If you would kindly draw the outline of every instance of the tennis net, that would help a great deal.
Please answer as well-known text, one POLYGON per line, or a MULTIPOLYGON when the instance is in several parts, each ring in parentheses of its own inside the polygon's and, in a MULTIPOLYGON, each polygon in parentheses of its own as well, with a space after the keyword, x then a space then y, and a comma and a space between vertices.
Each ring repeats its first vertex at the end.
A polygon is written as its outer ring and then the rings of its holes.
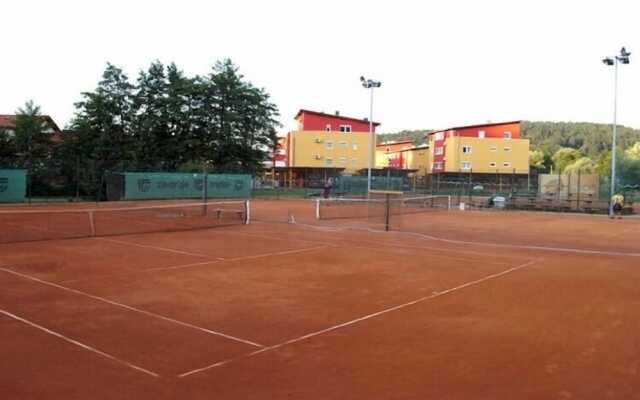
POLYGON ((250 205, 248 201, 224 201, 226 202, 193 203, 115 208, 102 208, 67 210, 0 210, 0 243, 92 237, 202 229, 224 226, 248 224, 250 219, 250 205))
POLYGON ((404 197, 388 195, 383 198, 371 198, 367 199, 353 198, 342 198, 320 199, 316 199, 316 219, 321 220, 344 219, 364 219, 374 223, 383 223, 387 231, 394 216, 431 212, 441 210, 447 210, 451 208, 451 197, 444 195, 434 195, 414 197, 404 197))

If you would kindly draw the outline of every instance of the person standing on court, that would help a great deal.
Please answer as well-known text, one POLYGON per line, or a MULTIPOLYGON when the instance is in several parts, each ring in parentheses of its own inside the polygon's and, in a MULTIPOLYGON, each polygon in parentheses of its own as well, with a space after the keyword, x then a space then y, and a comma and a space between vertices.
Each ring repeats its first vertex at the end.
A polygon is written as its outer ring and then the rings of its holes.
POLYGON ((330 194, 333 184, 332 178, 331 177, 327 179, 325 183, 323 192, 323 196, 325 199, 329 198, 330 194))
POLYGON ((624 206, 625 199, 623 194, 620 193, 613 195, 611 200, 613 204, 613 215, 611 216, 612 220, 616 216, 620 219, 622 218, 624 206))

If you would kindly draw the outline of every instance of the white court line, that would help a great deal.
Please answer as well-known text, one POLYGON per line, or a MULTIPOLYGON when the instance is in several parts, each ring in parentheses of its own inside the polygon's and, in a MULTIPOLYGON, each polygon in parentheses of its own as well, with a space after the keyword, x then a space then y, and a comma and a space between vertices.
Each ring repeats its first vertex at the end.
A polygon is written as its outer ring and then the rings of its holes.
POLYGON ((279 256, 282 255, 293 254, 322 249, 332 247, 323 245, 314 247, 277 252, 264 253, 255 255, 230 258, 219 258, 216 260, 211 260, 202 262, 180 265, 164 267, 157 267, 124 273, 105 275, 89 278, 63 281, 60 283, 72 283, 88 281, 92 281, 100 279, 105 279, 122 276, 134 275, 147 272, 184 269, 211 264, 216 264, 224 262, 230 262, 267 257, 279 256))
POLYGON ((106 238, 102 237, 95 237, 92 239, 116 243, 129 245, 144 248, 154 249, 169 252, 186 255, 201 257, 211 257, 211 256, 203 254, 183 251, 164 247, 151 245, 138 244, 138 243, 106 238))
MULTIPOLYGON (((253 233, 240 232, 232 231, 225 231, 221 233, 232 235, 237 235, 253 237, 275 240, 282 239, 275 236, 271 236, 253 233)), ((318 244, 318 240, 309 240, 293 238, 286 238, 286 242, 298 242, 305 243, 318 244)), ((284 232, 262 231, 260 232, 275 235, 280 235, 284 232)), ((328 243, 324 243, 328 246, 338 246, 328 243)))
POLYGON ((163 320, 203 332, 222 337, 235 341, 247 344, 256 347, 265 347, 265 346, 254 342, 229 335, 216 331, 201 327, 182 321, 151 312, 140 309, 120 303, 101 297, 89 294, 85 292, 43 280, 8 269, 0 267, 0 271, 1 271, 46 285, 54 287, 76 294, 91 298, 95 300, 119 307, 145 315, 163 320))
POLYGON ((89 278, 66 280, 60 281, 60 283, 76 283, 81 282, 92 281, 116 277, 134 275, 139 274, 145 272, 150 272, 160 270, 166 270, 186 268, 191 267, 209 264, 214 264, 224 260, 225 259, 217 258, 219 259, 206 261, 195 263, 184 264, 172 266, 164 267, 158 267, 150 268, 127 272, 120 273, 116 274, 100 275, 89 278))
POLYGON ((157 378, 161 375, 120 359, 112 355, 96 349, 78 341, 70 338, 30 321, 4 310, 0 309, 0 313, 6 316, 16 320, 54 336, 87 350, 93 352, 111 360, 157 378))
MULTIPOLYGON (((323 243, 328 246, 345 247, 344 243, 352 243, 371 244, 377 247, 371 247, 355 245, 350 244, 346 247, 356 247, 373 250, 382 250, 382 248, 399 249, 403 248, 429 251, 433 251, 446 254, 441 255, 437 254, 433 255, 434 256, 455 258, 447 255, 449 253, 476 255, 487 257, 496 257, 495 254, 490 254, 477 251, 456 249, 454 250, 429 246, 414 246, 402 244, 397 242, 385 243, 381 243, 364 240, 357 240, 341 238, 335 239, 341 244, 334 244, 326 241, 331 239, 326 238, 322 241, 318 240, 312 241, 315 243, 323 243)), ((501 255, 497 257, 523 260, 526 258, 521 256, 501 255)), ((488 262, 490 263, 500 265, 510 265, 508 262, 488 262)), ((275 231, 263 231, 261 232, 270 233, 277 236, 280 232, 275 231)), ((305 224, 296 224, 303 226, 310 226, 305 224)), ((469 259, 458 258, 463 260, 472 261, 469 259)))
POLYGON ((527 262, 500 272, 489 275, 482 278, 459 285, 415 300, 392 307, 355 319, 318 331, 314 332, 274 345, 262 348, 262 349, 233 358, 228 359, 200 368, 188 371, 177 376, 181 378, 185 377, 214 368, 222 366, 241 359, 247 358, 288 345, 296 343, 355 324, 370 319, 429 300, 472 286, 479 284, 486 281, 500 277, 527 267, 540 260, 531 260, 527 262))
POLYGON ((435 241, 439 241, 447 243, 480 246, 541 251, 558 252, 562 252, 582 254, 607 255, 611 256, 632 257, 640 257, 640 253, 632 253, 612 251, 569 248, 529 245, 504 244, 484 242, 466 241, 445 238, 413 232, 401 231, 386 231, 368 228, 349 226, 338 227, 332 226, 327 227, 304 224, 295 224, 302 226, 327 231, 335 231, 360 230, 374 233, 404 235, 415 236, 435 241))

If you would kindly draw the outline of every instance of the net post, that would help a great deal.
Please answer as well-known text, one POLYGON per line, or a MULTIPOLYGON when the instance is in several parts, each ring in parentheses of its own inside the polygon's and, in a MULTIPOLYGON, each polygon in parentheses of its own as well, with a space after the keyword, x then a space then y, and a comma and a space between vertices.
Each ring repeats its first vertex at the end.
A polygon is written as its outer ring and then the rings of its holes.
POLYGON ((94 210, 89 210, 89 218, 91 234, 91 237, 95 237, 96 236, 95 227, 94 214, 94 210))
MULTIPOLYGON (((250 224, 251 217, 251 213, 250 200, 245 200, 245 225, 246 225, 250 224)), ((206 208, 206 203, 205 206, 206 208)))
POLYGON ((316 199, 315 202, 315 211, 316 219, 319 220, 321 219, 320 212, 320 199, 316 199))
POLYGON ((449 194, 447 197, 448 202, 447 203, 447 210, 449 211, 451 209, 452 205, 451 197, 449 194))
POLYGON ((385 231, 389 231, 390 211, 390 195, 388 192, 385 196, 385 231))

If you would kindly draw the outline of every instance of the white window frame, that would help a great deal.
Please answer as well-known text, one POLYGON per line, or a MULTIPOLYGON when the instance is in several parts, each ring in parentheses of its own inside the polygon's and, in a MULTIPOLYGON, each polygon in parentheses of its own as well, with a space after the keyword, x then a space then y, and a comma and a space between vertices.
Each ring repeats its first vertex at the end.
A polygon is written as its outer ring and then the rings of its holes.
POLYGON ((334 142, 332 141, 326 141, 325 144, 326 149, 329 150, 333 150, 334 148, 334 142))
POLYGON ((443 169, 444 165, 443 166, 443 162, 439 161, 437 161, 433 163, 433 169, 443 169))
POLYGON ((350 125, 340 125, 339 128, 340 132, 343 133, 351 133, 352 131, 352 126, 350 125))
POLYGON ((462 153, 465 154, 472 154, 472 146, 470 145, 463 145, 462 148, 462 153))
POLYGON ((470 161, 462 161, 461 164, 461 170, 463 170, 467 171, 472 169, 472 165, 470 161))
POLYGON ((437 141, 440 141, 444 139, 444 132, 438 132, 434 134, 436 142, 437 141))
POLYGON ((330 132, 332 131, 331 126, 331 124, 326 124, 325 128, 325 132, 330 132))
POLYGON ((511 148, 509 147, 504 147, 504 151, 506 152, 510 152, 511 150, 511 148))
POLYGON ((352 144, 352 150, 357 151, 359 146, 359 144, 355 142, 353 143, 352 144))
POLYGON ((490 168, 497 168, 497 162, 490 162, 489 165, 490 168))
POLYGON ((333 163, 333 158, 329 157, 325 157, 325 166, 331 166, 335 165, 333 163))
POLYGON ((505 168, 509 168, 511 167, 511 163, 509 162, 503 162, 503 167, 505 168))
POLYGON ((486 136, 486 134, 484 130, 479 130, 478 133, 478 138, 484 139, 486 136))
POLYGON ((438 147, 435 147, 434 150, 434 155, 443 155, 444 153, 444 147, 442 146, 438 147))
POLYGON ((507 139, 512 139, 512 133, 509 131, 505 131, 503 134, 503 138, 509 140, 507 139))
POLYGON ((339 159, 339 163, 342 165, 346 165, 348 161, 348 158, 346 157, 340 157, 339 159))
POLYGON ((341 141, 339 142, 338 142, 340 146, 344 147, 345 148, 349 147, 348 146, 348 142, 346 141, 341 141))
POLYGON ((497 150, 497 146, 490 146, 489 150, 492 152, 496 152, 497 150))
POLYGON ((357 165, 358 161, 357 158, 353 158, 351 159, 352 165, 357 165))

